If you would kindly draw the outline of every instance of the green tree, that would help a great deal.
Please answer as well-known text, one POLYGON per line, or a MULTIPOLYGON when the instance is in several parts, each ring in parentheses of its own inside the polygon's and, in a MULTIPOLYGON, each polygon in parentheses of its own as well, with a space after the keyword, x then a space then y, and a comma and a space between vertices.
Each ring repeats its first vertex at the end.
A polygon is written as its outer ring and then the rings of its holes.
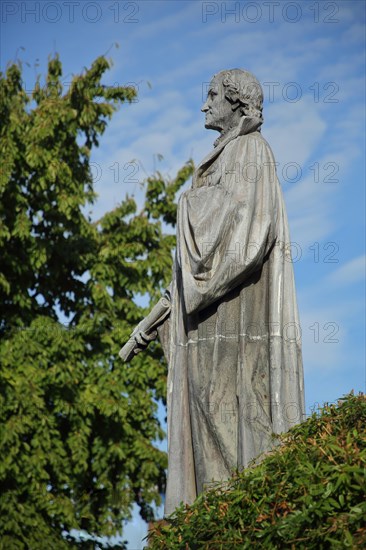
POLYGON ((0 179, 0 354, 1 376, 0 413, 1 433, 0 496, 0 538, 3 549, 33 549, 66 548, 84 546, 69 534, 71 529, 86 530, 92 537, 109 536, 121 531, 121 522, 130 516, 132 504, 136 502, 144 519, 152 519, 152 503, 159 503, 165 480, 166 455, 154 446, 154 442, 165 437, 157 416, 157 401, 165 401, 166 368, 159 343, 152 343, 149 354, 141 354, 129 365, 123 365, 118 356, 119 348, 146 311, 136 304, 136 295, 148 295, 152 303, 170 280, 174 236, 163 233, 162 222, 174 226, 176 213, 175 194, 192 174, 193 166, 190 162, 180 170, 174 179, 168 180, 157 173, 146 181, 146 201, 141 213, 131 197, 94 224, 85 213, 85 206, 95 201, 89 157, 117 106, 136 97, 134 88, 102 86, 101 78, 110 65, 104 57, 98 58, 89 69, 74 77, 68 91, 63 91, 61 61, 56 57, 49 61, 45 85, 38 79, 30 97, 24 91, 21 66, 13 63, 0 78, 0 152, 2 159, 0 179), (67 327, 59 319, 68 319, 67 327))

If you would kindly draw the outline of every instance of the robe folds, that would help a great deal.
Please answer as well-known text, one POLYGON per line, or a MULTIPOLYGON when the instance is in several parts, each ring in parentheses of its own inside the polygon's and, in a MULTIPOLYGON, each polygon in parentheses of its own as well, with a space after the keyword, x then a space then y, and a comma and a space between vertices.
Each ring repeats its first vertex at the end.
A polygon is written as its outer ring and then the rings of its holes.
POLYGON ((251 460, 274 446, 272 435, 286 431, 293 425, 302 421, 304 412, 304 395, 300 329, 295 291, 288 225, 282 192, 277 178, 273 153, 259 130, 261 122, 256 118, 243 117, 240 125, 219 140, 215 148, 199 165, 194 175, 191 189, 182 194, 178 203, 177 246, 172 285, 170 289, 172 306, 169 322, 163 326, 165 349, 169 361, 168 382, 168 473, 165 508, 165 515, 169 515, 182 501, 189 504, 212 482, 228 479, 234 469, 246 467, 251 460))

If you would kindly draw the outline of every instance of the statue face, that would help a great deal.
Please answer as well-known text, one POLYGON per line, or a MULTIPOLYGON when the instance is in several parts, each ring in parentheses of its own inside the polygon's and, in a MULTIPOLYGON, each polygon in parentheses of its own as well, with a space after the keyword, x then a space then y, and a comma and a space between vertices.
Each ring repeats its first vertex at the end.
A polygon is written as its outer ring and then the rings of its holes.
POLYGON ((208 91, 207 99, 201 109, 201 111, 206 113, 205 122, 205 128, 216 130, 222 132, 227 130, 232 124, 235 115, 234 114, 230 102, 225 98, 221 75, 216 75, 211 82, 208 91))

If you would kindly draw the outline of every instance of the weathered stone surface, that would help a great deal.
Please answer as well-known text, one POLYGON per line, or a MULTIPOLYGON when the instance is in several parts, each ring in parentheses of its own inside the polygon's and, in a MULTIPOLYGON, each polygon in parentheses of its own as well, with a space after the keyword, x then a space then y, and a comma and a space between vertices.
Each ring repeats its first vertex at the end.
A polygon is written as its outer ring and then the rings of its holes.
POLYGON ((168 443, 169 461, 165 513, 170 514, 181 501, 189 503, 213 480, 227 480, 233 468, 247 466, 248 462, 273 445, 270 434, 283 432, 303 419, 304 399, 300 328, 296 301, 288 224, 282 193, 276 174, 274 157, 269 146, 261 134, 263 95, 258 81, 248 72, 235 69, 221 72, 213 78, 203 110, 206 114, 206 127, 221 132, 214 148, 198 166, 193 179, 192 188, 181 195, 178 206, 177 247, 173 280, 169 290, 171 309, 169 319, 158 329, 169 363, 168 386, 168 443))

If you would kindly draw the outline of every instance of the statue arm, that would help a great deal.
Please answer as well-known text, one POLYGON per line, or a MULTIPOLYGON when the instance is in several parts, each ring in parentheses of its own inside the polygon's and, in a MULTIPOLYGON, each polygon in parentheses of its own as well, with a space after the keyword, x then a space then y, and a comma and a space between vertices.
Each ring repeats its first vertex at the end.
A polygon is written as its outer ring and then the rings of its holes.
POLYGON ((150 342, 157 338, 159 328, 166 322, 170 314, 171 308, 171 302, 170 285, 164 294, 146 317, 137 325, 131 334, 129 339, 119 352, 119 355, 124 362, 128 362, 137 354, 147 348, 150 342))

